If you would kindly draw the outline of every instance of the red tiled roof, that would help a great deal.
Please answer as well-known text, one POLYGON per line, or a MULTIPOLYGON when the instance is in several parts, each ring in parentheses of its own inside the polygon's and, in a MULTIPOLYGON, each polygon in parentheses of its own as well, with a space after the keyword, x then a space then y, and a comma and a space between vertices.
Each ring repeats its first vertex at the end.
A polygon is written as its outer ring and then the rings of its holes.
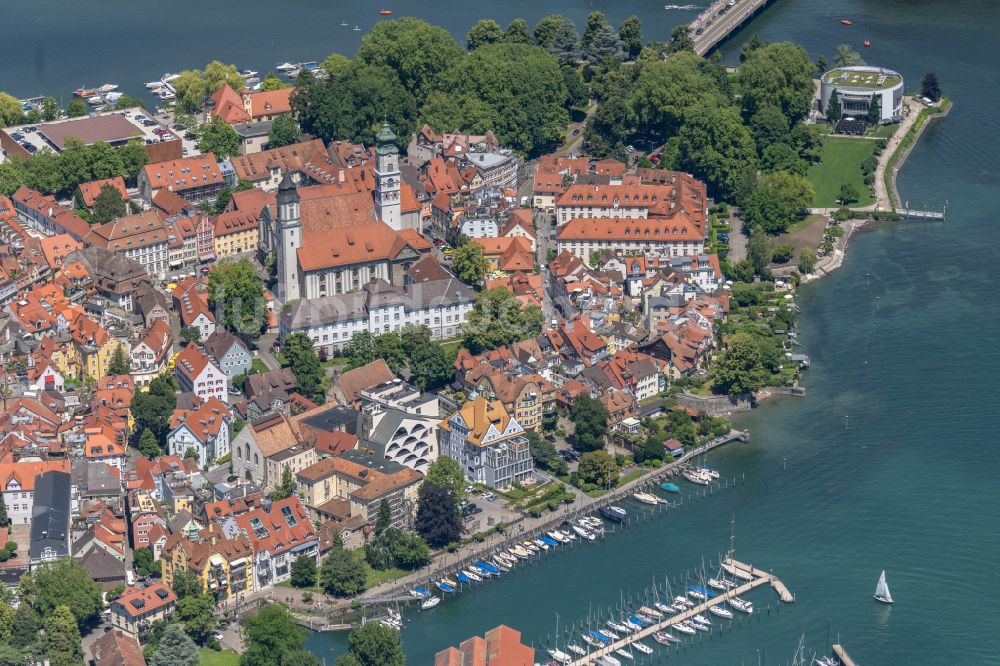
POLYGON ((79 185, 84 204, 88 208, 93 206, 97 197, 105 185, 110 185, 118 191, 124 201, 129 201, 129 197, 124 180, 120 175, 113 178, 90 181, 79 185))

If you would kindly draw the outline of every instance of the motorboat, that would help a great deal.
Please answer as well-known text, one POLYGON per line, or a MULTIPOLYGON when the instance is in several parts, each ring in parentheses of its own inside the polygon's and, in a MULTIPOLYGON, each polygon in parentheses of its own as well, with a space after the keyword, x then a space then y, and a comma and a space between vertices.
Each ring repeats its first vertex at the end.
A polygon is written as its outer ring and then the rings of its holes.
POLYGON ((696 589, 696 586, 692 586, 692 589, 689 589, 687 593, 691 597, 700 601, 708 601, 708 595, 701 589, 696 589))
POLYGON ((727 600, 727 603, 734 609, 741 612, 749 614, 753 613, 753 603, 737 597, 732 597, 727 600))
POLYGON ((672 628, 684 634, 693 635, 697 633, 695 628, 686 622, 680 622, 673 625, 672 624, 672 628))
POLYGON ((602 666, 621 666, 621 662, 617 659, 610 655, 604 655, 599 657, 596 663, 602 666))
POLYGON ((97 88, 97 92, 102 93, 110 93, 118 90, 119 86, 116 84, 112 84, 103 84, 97 88))
POLYGON ((628 651, 623 648, 619 648, 615 650, 615 653, 629 660, 634 660, 634 655, 628 651))
POLYGON ((438 588, 445 592, 455 592, 455 587, 451 585, 444 581, 439 581, 435 584, 438 588))
POLYGON ((157 80, 158 81, 153 81, 145 83, 145 87, 150 90, 157 90, 164 85, 163 81, 157 80))
POLYGON ((576 654, 582 656, 587 656, 587 651, 581 647, 575 644, 568 644, 567 649, 576 654))
POLYGON ((698 614, 689 619, 692 621, 692 622, 709 626, 711 625, 711 621, 706 617, 700 614, 698 614))
POLYGON ((509 549, 517 556, 522 559, 526 559, 530 557, 530 553, 526 550, 520 546, 516 545, 509 549))
POLYGON ((526 541, 521 545, 531 553, 539 553, 540 549, 534 542, 530 541, 526 541))
POLYGON ((599 641, 603 644, 611 643, 613 639, 608 636, 602 632, 598 630, 599 631, 590 631, 591 636, 599 641))
POLYGON ((73 94, 76 97, 89 98, 97 94, 97 90, 92 88, 82 87, 74 91, 73 94))
POLYGON ((719 471, 711 468, 705 467, 699 467, 696 471, 710 478, 715 480, 719 479, 721 475, 719 471))
POLYGON ((380 9, 378 12, 379 15, 390 15, 393 13, 392 10, 384 9, 380 9))
POLYGON ((422 598, 430 596, 432 594, 430 590, 424 587, 417 587, 411 590, 410 594, 418 598, 422 598))
POLYGON ((298 69, 296 65, 286 62, 277 66, 276 69, 279 72, 286 73, 294 71, 298 69))
POLYGON ((451 579, 447 578, 443 578, 442 581, 443 582, 455 588, 457 588, 459 584, 455 581, 451 579))
POLYGON ((866 47, 871 47, 872 43, 870 40, 865 40, 862 44, 866 47))
POLYGON ((840 19, 840 23, 847 26, 853 25, 853 21, 849 19, 840 19))
POLYGON ((720 591, 727 591, 736 587, 736 584, 723 578, 710 578, 707 582, 708 587, 720 591))
POLYGON ((721 605, 713 605, 708 608, 708 612, 722 618, 728 619, 732 619, 733 615, 731 611, 721 605))
POLYGON ((653 649, 643 643, 639 642, 635 642, 631 645, 637 649, 641 652, 648 655, 653 653, 653 649))
POLYGON ((179 73, 165 73, 161 78, 162 83, 169 83, 181 77, 179 73))
POLYGON ((694 605, 690 600, 683 596, 678 596, 673 599, 673 603, 675 607, 679 605, 686 608, 694 605))
POLYGON ((577 534, 584 538, 592 541, 596 539, 596 536, 591 532, 577 525, 573 525, 572 528, 577 534))
POLYGON ((248 69, 244 69, 239 72, 240 76, 245 79, 249 79, 257 76, 259 72, 248 69))
POLYGON ((872 597, 878 602, 886 604, 893 604, 894 602, 887 584, 884 570, 883 570, 878 580, 875 593, 872 597))
POLYGON ((581 634, 584 641, 589 645, 593 647, 600 647, 602 644, 602 642, 591 636, 587 634, 581 634))
POLYGON ((435 596, 429 596, 422 601, 420 605, 421 610, 428 610, 433 608, 440 604, 442 598, 435 596))
POLYGON ((104 104, 106 99, 101 95, 98 95, 91 97, 87 100, 88 104, 95 106, 100 106, 104 104))
POLYGON ((568 541, 572 541, 577 538, 575 534, 569 532, 565 532, 561 530, 555 530, 556 533, 561 536, 568 541))
POLYGON ((633 498, 642 503, 652 505, 657 505, 661 502, 659 498, 649 493, 638 492, 633 494, 633 498))
POLYGON ((562 535, 562 534, 554 530, 547 533, 549 537, 560 543, 565 543, 569 540, 562 535))
POLYGON ((660 485, 660 488, 666 492, 673 493, 680 493, 680 488, 675 483, 665 482, 660 485))
POLYGON ((113 104, 115 103, 124 96, 124 93, 118 92, 109 92, 104 95, 105 102, 109 104, 113 104))
POLYGON ((572 656, 562 651, 557 648, 551 648, 547 650, 547 651, 552 658, 557 662, 561 664, 567 664, 572 663, 573 659, 572 656))
POLYGON ((598 529, 603 530, 604 526, 603 522, 599 519, 593 516, 585 516, 580 518, 578 522, 589 528, 594 529, 598 529))
POLYGON ((555 546, 560 545, 560 542, 550 536, 544 535, 540 535, 539 539, 550 546, 555 546))
POLYGON ((625 510, 617 506, 610 505, 608 506, 599 507, 599 513, 607 519, 616 522, 623 522, 626 518, 627 514, 625 510))

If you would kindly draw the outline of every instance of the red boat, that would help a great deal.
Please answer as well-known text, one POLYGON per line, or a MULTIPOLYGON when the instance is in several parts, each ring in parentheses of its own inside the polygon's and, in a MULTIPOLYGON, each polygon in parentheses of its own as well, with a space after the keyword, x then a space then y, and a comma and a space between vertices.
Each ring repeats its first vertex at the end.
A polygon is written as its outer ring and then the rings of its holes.
POLYGON ((92 97, 98 94, 97 89, 79 88, 73 92, 73 95, 77 97, 83 97, 87 98, 92 97))
POLYGON ((381 9, 378 13, 381 15, 391 15, 393 12, 390 10, 385 9, 381 9))
POLYGON ((863 45, 866 47, 870 47, 872 44, 872 42, 868 40, 864 40, 863 45))
POLYGON ((840 23, 844 25, 853 25, 853 21, 849 19, 842 19, 841 18, 840 23))

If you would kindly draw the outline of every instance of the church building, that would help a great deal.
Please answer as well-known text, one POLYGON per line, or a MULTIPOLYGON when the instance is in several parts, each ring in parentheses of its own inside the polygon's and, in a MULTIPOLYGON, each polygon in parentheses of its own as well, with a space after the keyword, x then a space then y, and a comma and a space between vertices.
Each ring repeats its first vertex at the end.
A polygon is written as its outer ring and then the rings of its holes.
POLYGON ((299 190, 290 174, 286 173, 278 189, 276 219, 272 219, 266 206, 262 212, 260 227, 261 252, 276 254, 277 280, 275 295, 282 303, 302 299, 314 299, 355 291, 373 280, 380 279, 396 286, 404 285, 406 271, 423 256, 432 250, 432 245, 419 234, 419 207, 405 204, 407 199, 415 199, 411 189, 401 181, 395 135, 385 123, 377 135, 374 191, 359 191, 338 183, 312 186, 299 190))

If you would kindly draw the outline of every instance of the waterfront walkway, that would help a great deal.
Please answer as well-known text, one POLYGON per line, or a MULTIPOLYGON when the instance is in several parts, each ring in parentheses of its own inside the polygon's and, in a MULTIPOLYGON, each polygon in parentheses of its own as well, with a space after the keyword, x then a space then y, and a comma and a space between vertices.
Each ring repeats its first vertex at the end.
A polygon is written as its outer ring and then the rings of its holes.
POLYGON ((651 636, 655 633, 668 630, 673 626, 707 611, 710 607, 724 603, 729 599, 740 596, 762 585, 769 584, 778 592, 782 600, 787 603, 795 599, 783 583, 775 576, 752 566, 730 559, 723 561, 723 569, 746 582, 733 589, 710 598, 688 610, 667 617, 659 622, 611 643, 606 644, 596 649, 585 657, 573 661, 569 666, 583 666, 594 663, 596 659, 604 655, 613 655, 617 649, 627 649, 630 644, 651 636))

